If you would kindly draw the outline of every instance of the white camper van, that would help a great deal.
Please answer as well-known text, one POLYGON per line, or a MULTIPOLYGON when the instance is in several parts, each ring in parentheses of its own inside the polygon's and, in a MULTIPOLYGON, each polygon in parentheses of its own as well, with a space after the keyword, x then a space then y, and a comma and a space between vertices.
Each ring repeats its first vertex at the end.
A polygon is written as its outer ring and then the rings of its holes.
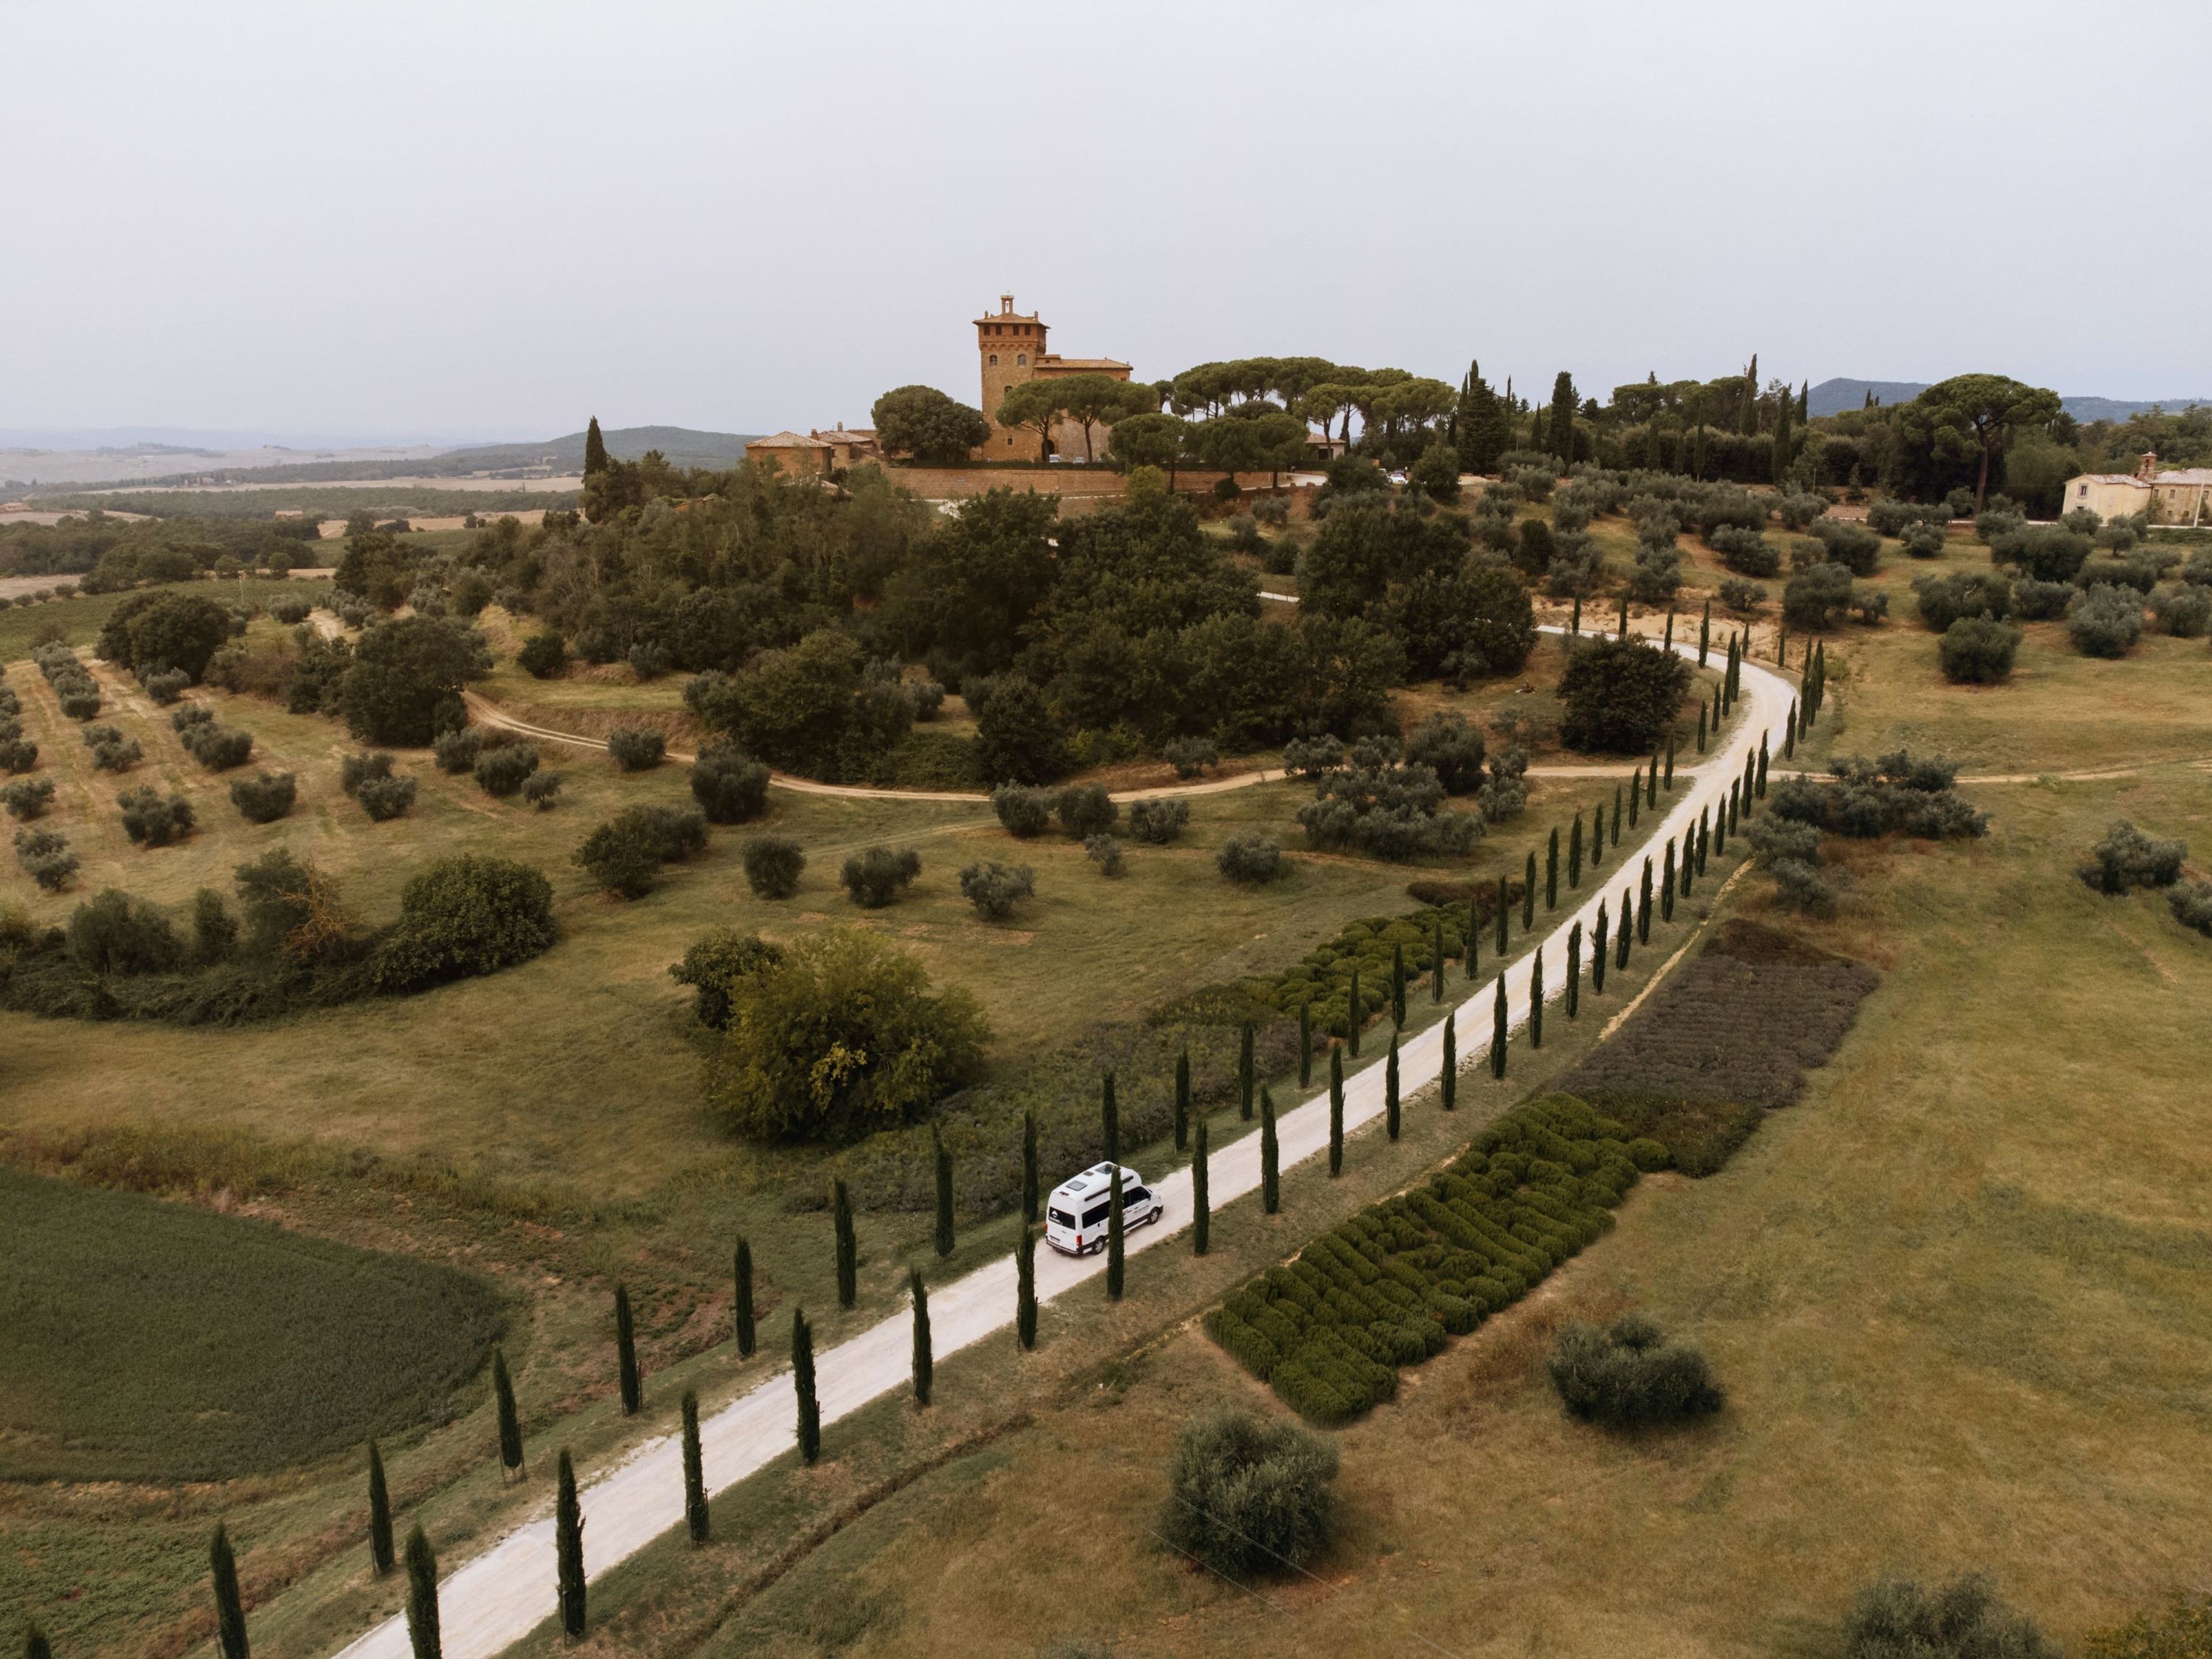
MULTIPOLYGON (((1106 1249, 1114 1164, 1103 1162, 1083 1171, 1052 1191, 1047 1204, 1045 1240, 1053 1249, 1071 1255, 1081 1255, 1106 1249)), ((1158 1221, 1164 1211, 1161 1200, 1146 1187, 1139 1173, 1126 1165, 1121 1169, 1124 1228, 1128 1229, 1158 1221)))

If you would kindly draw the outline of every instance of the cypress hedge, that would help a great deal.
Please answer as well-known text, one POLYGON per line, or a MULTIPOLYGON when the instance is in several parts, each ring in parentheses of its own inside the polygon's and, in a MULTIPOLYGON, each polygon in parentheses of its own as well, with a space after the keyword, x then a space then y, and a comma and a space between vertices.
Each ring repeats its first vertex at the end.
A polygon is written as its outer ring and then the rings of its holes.
POLYGON ((835 1240, 836 1285, 839 1306, 848 1310, 855 1305, 857 1297, 857 1248, 853 1211, 846 1186, 842 1179, 832 1181, 832 1213, 835 1240))
POLYGON ((443 1659, 439 1614, 437 1571, 434 1555, 419 1523, 410 1532, 405 1552, 409 1583, 405 1619, 413 1659, 443 1659))
POLYGON ((1394 1142, 1400 1139, 1401 1123, 1399 1038, 1394 1032, 1386 1061, 1385 1082, 1386 1097, 1386 1132, 1389 1139, 1394 1142))
POLYGON ((1035 1258, 1036 1234, 1033 1224, 1024 1222, 1018 1241, 1017 1252, 1018 1290, 1016 1330, 1018 1346, 1024 1351, 1035 1348, 1038 1310, 1035 1282, 1035 1258))
POLYGON ((1491 1071, 1494 1080, 1503 1080, 1506 1070, 1508 1014, 1504 976, 1502 971, 1497 978, 1493 1020, 1493 1030, 1490 1051, 1491 1071))
POLYGON ((1261 1092, 1261 1193, 1263 1212, 1273 1215, 1279 1212, 1280 1206, 1279 1182, 1279 1149, 1277 1132, 1275 1110, 1271 1093, 1263 1087, 1261 1092))
POLYGON ((587 1589, 582 1545, 583 1520, 571 1455, 564 1448, 558 1455, 556 1505, 556 1593, 564 1632, 570 1637, 580 1637, 586 1631, 587 1589))
POLYGON ((940 1129, 933 1124, 932 1133, 935 1181, 935 1222, 933 1243, 936 1255, 941 1259, 951 1255, 955 1243, 953 1202, 953 1168, 951 1154, 944 1144, 940 1129))
POLYGON ((1120 1300, 1125 1287, 1125 1231, 1121 1175, 1119 1164, 1115 1164, 1111 1172, 1109 1201, 1106 1277, 1107 1293, 1110 1299, 1120 1300))
POLYGON ((524 1460, 523 1439, 511 1378, 501 1348, 494 1348, 492 1377, 495 1405, 499 1451, 504 1472, 520 1477, 522 1473, 524 1460))
POLYGON ((933 1384, 933 1353, 926 1285, 918 1268, 909 1268, 909 1289, 912 1308, 912 1390, 917 1406, 928 1407, 933 1384))
POLYGON ((817 1460, 821 1450, 821 1427, 811 1332, 802 1309, 794 1306, 792 1336, 792 1354, 797 1408, 796 1438, 798 1449, 803 1462, 811 1465, 817 1460))
POLYGON ((374 1576, 387 1577, 395 1565, 393 1521, 386 1474, 378 1446, 373 1439, 368 1443, 369 1538, 374 1576))
POLYGON ((222 1659, 250 1659, 250 1650, 234 1555, 223 1522, 219 1522, 210 1543, 210 1556, 213 1596, 216 1604, 219 1650, 222 1659))
POLYGON ((1455 1109, 1456 1078, 1457 1073, 1455 1026, 1455 1009, 1447 1014, 1442 1041, 1443 1048, 1440 1079, 1440 1109, 1448 1113, 1455 1109))
POLYGON ((1208 1182, 1208 1157, 1209 1129, 1207 1121, 1201 1118, 1196 1127, 1192 1168, 1193 1212, 1193 1245, 1194 1255, 1202 1256, 1207 1254, 1210 1242, 1210 1208, 1208 1182))
POLYGON ((1332 1046, 1330 1052, 1329 1105, 1329 1173, 1333 1177, 1340 1175, 1343 1163, 1345 1125, 1344 1073, 1341 1048, 1332 1046))
POLYGON ((641 1407, 641 1379, 635 1351, 633 1314, 625 1286, 619 1284, 616 1287, 615 1309, 619 1388, 623 1414, 635 1415, 641 1407))
POLYGON ((690 1540, 696 1546, 708 1542, 710 1537, 710 1512, 703 1474, 703 1456, 700 1429, 698 1401, 696 1392, 687 1389, 682 1397, 682 1455, 686 1521, 690 1540))
POLYGON ((752 1260, 748 1239, 739 1237, 735 1248, 733 1274, 735 1336, 740 1358, 748 1358, 757 1351, 757 1336, 752 1260))

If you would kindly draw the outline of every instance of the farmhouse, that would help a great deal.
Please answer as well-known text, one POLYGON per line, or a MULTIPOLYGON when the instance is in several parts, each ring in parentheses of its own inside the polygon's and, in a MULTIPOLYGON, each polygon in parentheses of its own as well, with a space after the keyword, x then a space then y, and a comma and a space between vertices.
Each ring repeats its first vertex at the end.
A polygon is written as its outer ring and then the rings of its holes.
POLYGON ((2195 526, 2212 522, 2212 467, 2159 471, 2155 452, 2146 451, 2133 474, 2085 474, 2069 480, 2065 489, 2065 510, 2086 507, 2107 520, 2147 513, 2151 522, 2195 526))
POLYGON ((825 476, 879 455, 876 433, 872 429, 846 429, 841 426, 829 430, 814 429, 804 436, 788 429, 745 445, 746 459, 795 475, 825 476))

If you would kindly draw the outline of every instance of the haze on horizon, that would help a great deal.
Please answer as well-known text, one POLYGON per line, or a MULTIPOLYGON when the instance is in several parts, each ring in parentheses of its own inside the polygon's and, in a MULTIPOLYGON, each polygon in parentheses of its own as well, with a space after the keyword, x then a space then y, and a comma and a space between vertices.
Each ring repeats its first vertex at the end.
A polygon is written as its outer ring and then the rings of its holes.
POLYGON ((2212 236, 2191 173, 2212 149, 2212 10, 2177 3, 2139 6, 2122 21, 2057 3, 1798 8, 1289 3, 1045 8, 394 3, 370 9, 214 3, 49 5, 11 16, 12 85, 0 112, 8 230, 0 270, 0 428, 173 426, 370 437, 545 436, 600 420, 750 431, 862 419, 882 389, 917 380, 975 397, 971 320, 1006 289, 1052 325, 1056 349, 1126 358, 1152 379, 1212 357, 1304 352, 1458 379, 1468 362, 1539 390, 1562 368, 1589 394, 1630 379, 1720 374, 1759 353, 1762 374, 1922 380, 1987 368, 2073 393, 2140 398, 2212 393, 2212 315, 2179 299, 2203 281, 2212 236))

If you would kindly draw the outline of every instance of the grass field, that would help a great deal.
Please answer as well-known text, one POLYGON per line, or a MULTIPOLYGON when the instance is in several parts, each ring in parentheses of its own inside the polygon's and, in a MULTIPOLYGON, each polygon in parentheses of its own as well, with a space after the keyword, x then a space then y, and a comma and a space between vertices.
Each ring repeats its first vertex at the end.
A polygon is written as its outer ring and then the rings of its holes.
MULTIPOLYGON (((0 665, 27 658, 35 644, 54 629, 69 645, 85 645, 94 641, 110 613, 129 595, 118 592, 82 596, 0 610, 0 665)), ((165 586, 150 591, 174 591, 204 594, 226 605, 241 603, 264 607, 280 596, 315 598, 328 593, 328 584, 285 579, 250 577, 165 586)), ((78 580, 73 577, 43 579, 55 584, 78 580)))
POLYGON ((475 1372, 502 1323, 499 1300, 481 1280, 424 1261, 375 1255, 210 1211, 0 1170, 0 1316, 10 1334, 0 1355, 0 1480, 216 1480, 280 1467, 420 1421, 475 1372))

